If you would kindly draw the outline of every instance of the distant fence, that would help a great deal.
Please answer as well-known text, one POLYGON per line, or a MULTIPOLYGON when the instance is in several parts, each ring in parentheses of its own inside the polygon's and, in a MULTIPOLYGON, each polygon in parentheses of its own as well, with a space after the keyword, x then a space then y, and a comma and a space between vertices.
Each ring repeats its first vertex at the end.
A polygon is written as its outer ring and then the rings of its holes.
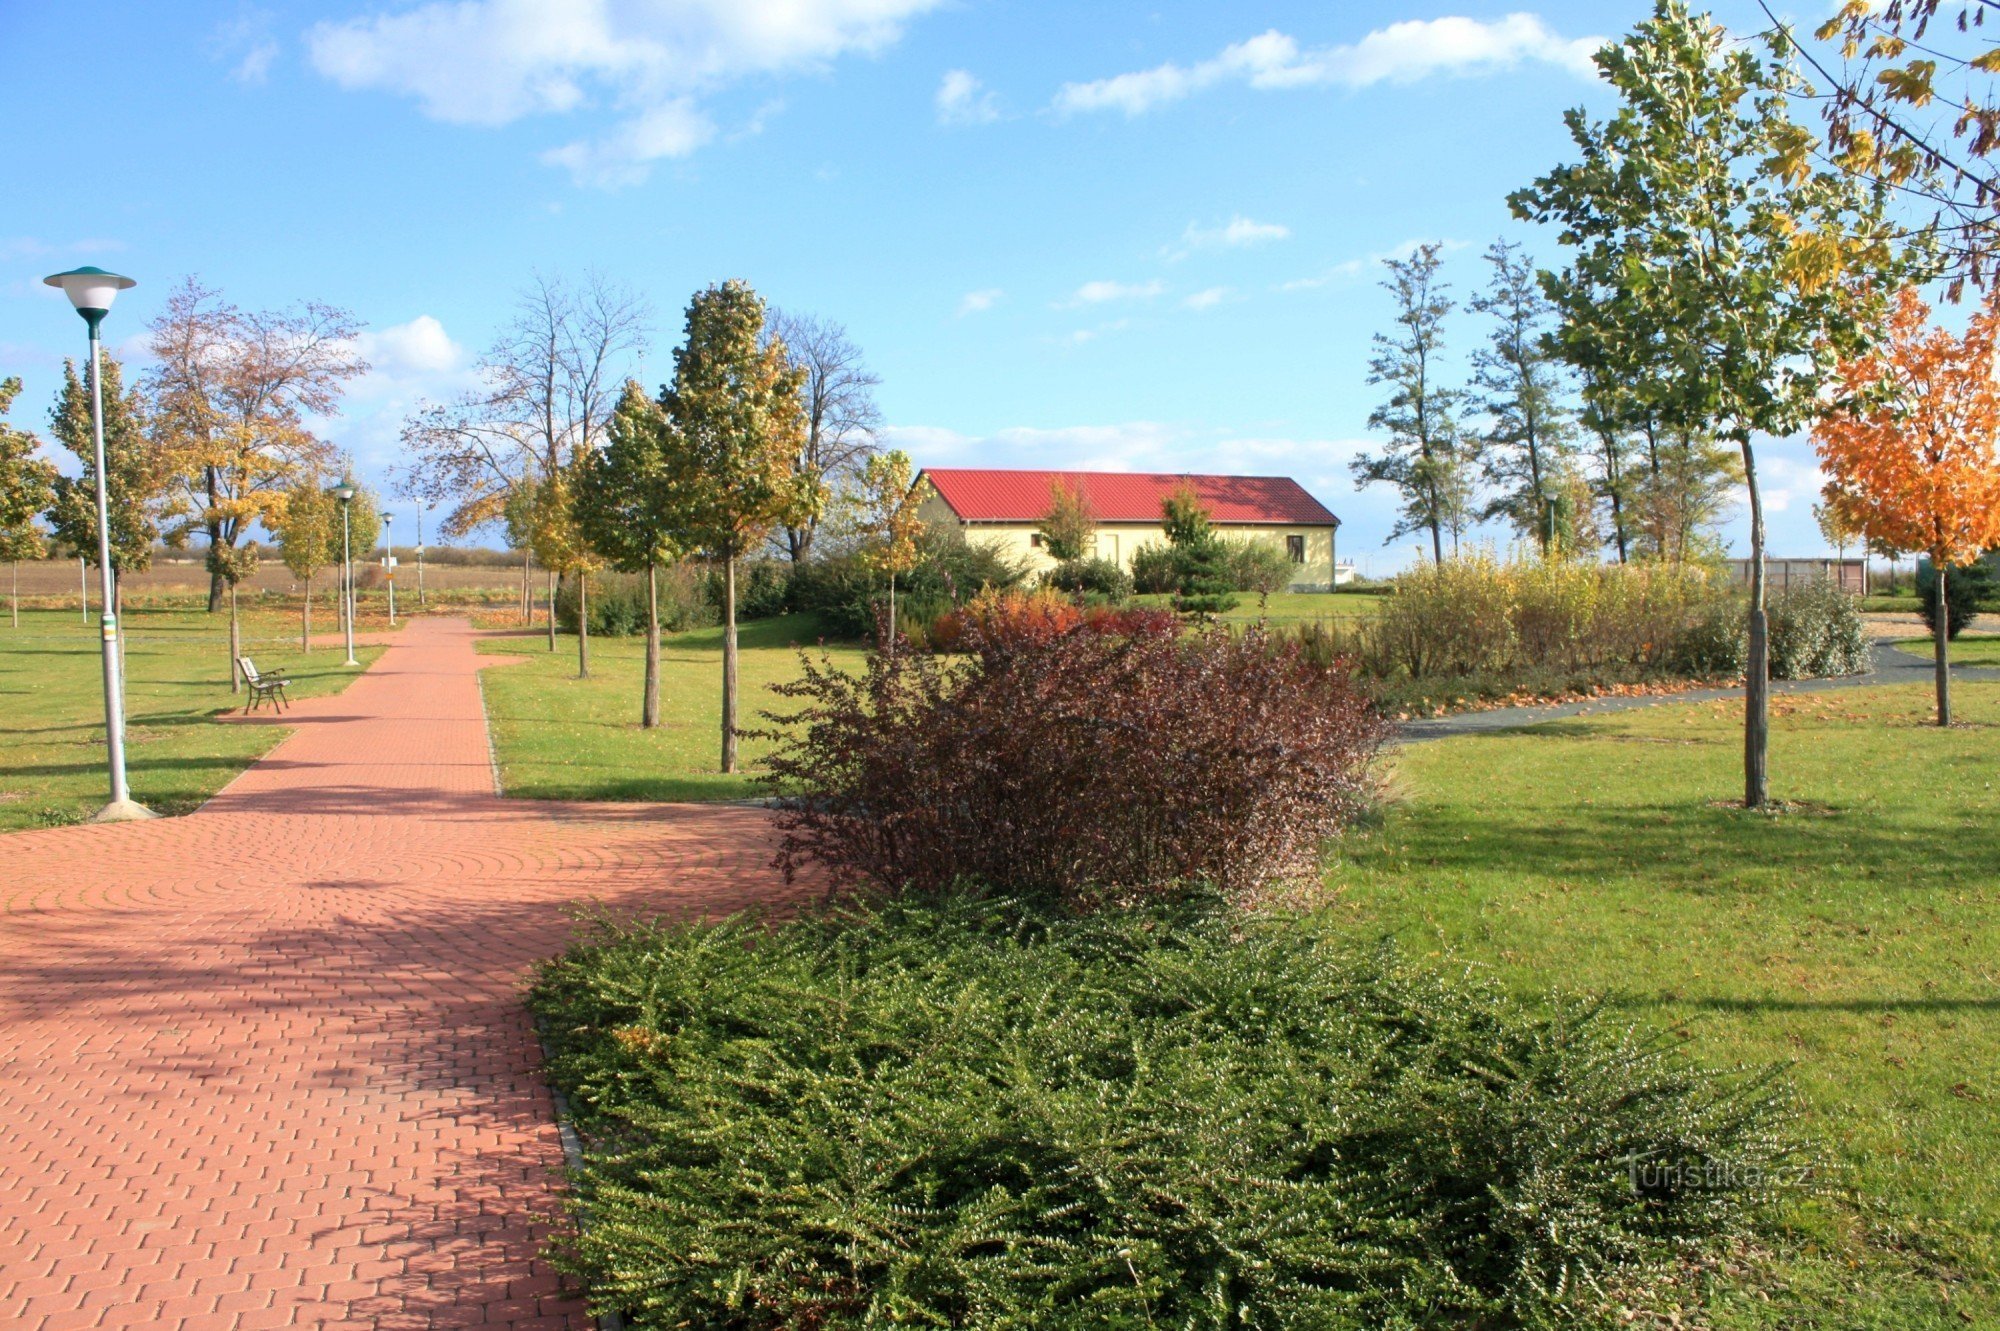
MULTIPOLYGON (((145 572, 127 574, 122 581, 125 596, 195 593, 207 590, 209 572, 201 560, 158 560, 145 572)), ((509 566, 425 565, 422 582, 428 591, 520 591, 521 565, 509 566)), ((23 597, 76 596, 79 590, 79 567, 76 560, 23 561, 18 565, 19 591, 23 597)), ((300 594, 304 585, 281 562, 261 562, 254 574, 238 585, 245 594, 266 593, 289 596, 300 594)), ((357 563, 357 585, 362 591, 382 586, 386 571, 378 563, 357 563)), ((414 595, 417 585, 417 570, 413 558, 403 557, 395 575, 401 594, 414 595)), ((315 592, 332 586, 335 570, 327 569, 313 579, 315 592)), ((12 584, 8 566, 0 563, 0 595, 5 595, 12 584)), ((97 597, 95 569, 90 571, 91 597, 97 597)))
MULTIPOLYGON (((1869 588, 1867 564, 1864 559, 1766 559, 1766 586, 1773 591, 1824 581, 1835 581, 1842 591, 1855 595, 1867 595, 1869 588)), ((1732 575, 1739 584, 1747 585, 1750 581, 1752 560, 1744 559, 1728 560, 1732 575)))

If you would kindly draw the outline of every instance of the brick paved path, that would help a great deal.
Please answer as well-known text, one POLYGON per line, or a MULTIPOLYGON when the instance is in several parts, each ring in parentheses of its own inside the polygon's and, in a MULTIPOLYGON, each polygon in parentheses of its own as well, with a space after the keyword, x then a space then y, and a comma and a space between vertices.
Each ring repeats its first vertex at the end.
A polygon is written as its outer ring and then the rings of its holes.
POLYGON ((302 704, 285 719, 298 731, 194 816, 160 822, 27 832, 0 838, 0 1326, 35 1331, 72 1327, 587 1327, 589 1319, 537 1254, 560 1203, 560 1146, 519 993, 527 966, 560 948, 569 930, 563 903, 592 897, 615 909, 726 912, 778 893, 763 814, 739 807, 537 804, 496 798, 477 683, 473 633, 463 622, 417 619, 345 694, 302 704))

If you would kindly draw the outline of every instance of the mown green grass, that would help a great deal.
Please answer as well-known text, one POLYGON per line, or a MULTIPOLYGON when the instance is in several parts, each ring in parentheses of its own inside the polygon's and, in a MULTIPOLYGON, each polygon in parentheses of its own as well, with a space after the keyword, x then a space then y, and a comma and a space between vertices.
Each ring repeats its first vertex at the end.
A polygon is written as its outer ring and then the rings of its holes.
MULTIPOLYGON (((488 669, 482 675, 491 730, 504 790, 510 796, 543 799, 709 801, 748 798, 762 793, 754 778, 769 743, 753 738, 742 739, 739 773, 722 774, 720 767, 721 628, 708 628, 665 637, 662 648, 660 727, 649 732, 639 728, 643 677, 643 640, 594 638, 590 645, 591 679, 576 679, 576 639, 562 634, 556 653, 547 652, 545 639, 534 634, 485 639, 481 650, 526 656, 524 663, 488 669)), ((812 615, 792 615, 740 624, 739 726, 757 729, 760 711, 785 706, 769 686, 799 677, 798 645, 818 650, 819 625, 812 615)), ((827 654, 851 667, 865 655, 856 645, 828 644, 827 654)))
MULTIPOLYGON (((196 611, 128 607, 125 611, 128 781, 135 797, 159 813, 183 813, 198 806, 290 732, 275 727, 216 724, 215 715, 242 706, 242 697, 229 691, 227 616, 196 611)), ((0 618, 0 818, 0 832, 79 821, 93 813, 107 798, 100 640, 95 622, 86 624, 75 610, 22 610, 18 630, 0 618)), ((337 692, 360 672, 341 667, 342 654, 327 648, 301 654, 295 615, 274 611, 246 614, 242 620, 244 650, 266 671, 282 670, 291 680, 290 697, 303 698, 337 692)), ((380 648, 358 649, 365 666, 380 648)))
POLYGON ((1923 687, 1880 688, 1777 699, 1771 762, 1774 793, 1798 806, 1780 815, 1751 814, 1727 804, 1740 790, 1740 707, 1690 704, 1409 747, 1393 761, 1399 799, 1378 827, 1348 842, 1328 873, 1352 929, 1397 935, 1418 954, 1490 970, 1527 993, 1559 988, 1600 992, 1634 1019, 1686 1030, 1705 1061, 1790 1064, 1804 1135, 1823 1151, 1822 1191, 1792 1190, 1777 1212, 1785 1240, 1709 1291, 1707 1318, 1722 1327, 1930 1328, 2000 1325, 2000 872, 2000 807, 1992 759, 2000 733, 2000 685, 1967 683, 1957 692, 1962 727, 1938 732, 1923 687))
MULTIPOLYGON (((1975 637, 1964 636, 1949 643, 1949 657, 1954 664, 1985 667, 2000 666, 2000 635, 1975 637)), ((1934 661, 1934 647, 1932 638, 1925 637, 1901 641, 1896 644, 1899 650, 1934 661)))
POLYGON ((1913 593, 1901 594, 1874 594, 1861 598, 1858 607, 1863 613, 1918 613, 1921 608, 1920 598, 1913 593))

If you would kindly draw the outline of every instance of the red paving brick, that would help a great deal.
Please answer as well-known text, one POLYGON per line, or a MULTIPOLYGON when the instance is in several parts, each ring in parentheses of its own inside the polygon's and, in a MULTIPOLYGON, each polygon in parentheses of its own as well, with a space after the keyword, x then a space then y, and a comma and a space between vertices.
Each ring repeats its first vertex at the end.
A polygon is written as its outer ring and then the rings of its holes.
POLYGON ((589 1321, 540 1256, 561 1209, 561 1148, 520 991, 530 964, 564 945, 568 902, 596 901, 615 911, 722 913, 779 896, 765 815, 749 808, 529 803, 496 797, 476 673, 475 635, 463 621, 417 619, 344 694, 301 704, 284 720, 297 731, 192 817, 24 832, 0 839, 0 1326, 35 1331, 64 1327, 449 1326, 588 1327, 589 1321))

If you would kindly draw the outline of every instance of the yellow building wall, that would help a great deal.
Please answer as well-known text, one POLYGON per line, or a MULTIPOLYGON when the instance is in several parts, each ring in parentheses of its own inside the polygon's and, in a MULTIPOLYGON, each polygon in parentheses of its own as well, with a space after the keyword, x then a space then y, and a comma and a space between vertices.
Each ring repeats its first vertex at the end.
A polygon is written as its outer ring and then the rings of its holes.
MULTIPOLYGON (((1334 586, 1337 534, 1332 526, 1284 526, 1216 523, 1215 532, 1224 539, 1265 541, 1283 549, 1288 534, 1305 537, 1305 562, 1295 566, 1289 591, 1332 591, 1334 586)), ((1034 543, 1038 523, 963 523, 935 491, 928 488, 918 510, 927 522, 957 525, 970 541, 996 546, 1010 560, 1037 574, 1053 566, 1055 561, 1034 543)), ((1163 526, 1156 523, 1105 523, 1098 526, 1096 555, 1130 568, 1134 553, 1144 544, 1167 544, 1163 526)))

